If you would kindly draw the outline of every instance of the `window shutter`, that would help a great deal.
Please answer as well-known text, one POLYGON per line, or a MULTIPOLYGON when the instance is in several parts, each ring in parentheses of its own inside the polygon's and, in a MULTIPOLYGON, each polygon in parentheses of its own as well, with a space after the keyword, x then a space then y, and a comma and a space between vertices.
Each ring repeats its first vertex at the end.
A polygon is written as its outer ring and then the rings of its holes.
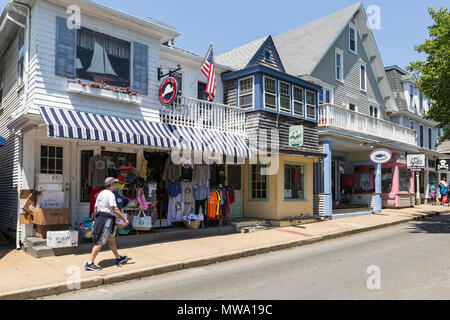
POLYGON ((133 82, 132 89, 143 94, 148 95, 148 46, 140 43, 134 42, 133 53, 133 82))
POLYGON ((67 28, 67 19, 63 17, 58 16, 56 20, 56 74, 59 75, 71 78, 75 78, 76 74, 75 70, 76 48, 76 28, 71 29, 67 28))

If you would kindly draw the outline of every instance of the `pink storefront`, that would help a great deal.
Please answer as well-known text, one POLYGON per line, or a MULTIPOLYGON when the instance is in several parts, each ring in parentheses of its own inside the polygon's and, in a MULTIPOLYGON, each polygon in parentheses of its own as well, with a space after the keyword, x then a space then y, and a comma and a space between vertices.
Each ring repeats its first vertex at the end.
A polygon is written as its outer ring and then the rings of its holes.
POLYGON ((406 160, 400 158, 399 153, 394 153, 390 162, 382 165, 382 198, 383 208, 392 208, 413 207, 415 204, 415 188, 414 183, 415 175, 407 169, 407 165, 406 160))

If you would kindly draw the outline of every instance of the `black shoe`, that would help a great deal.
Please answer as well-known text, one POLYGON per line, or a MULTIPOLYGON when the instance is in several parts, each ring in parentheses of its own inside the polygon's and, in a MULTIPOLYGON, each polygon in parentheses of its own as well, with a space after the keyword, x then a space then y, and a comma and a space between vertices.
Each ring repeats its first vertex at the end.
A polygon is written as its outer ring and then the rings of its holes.
POLYGON ((128 257, 126 256, 119 256, 118 260, 117 258, 116 261, 116 265, 118 266, 124 264, 128 261, 128 257))
POLYGON ((96 266, 93 262, 92 264, 86 263, 85 268, 86 271, 98 271, 102 270, 102 268, 98 266, 96 266))

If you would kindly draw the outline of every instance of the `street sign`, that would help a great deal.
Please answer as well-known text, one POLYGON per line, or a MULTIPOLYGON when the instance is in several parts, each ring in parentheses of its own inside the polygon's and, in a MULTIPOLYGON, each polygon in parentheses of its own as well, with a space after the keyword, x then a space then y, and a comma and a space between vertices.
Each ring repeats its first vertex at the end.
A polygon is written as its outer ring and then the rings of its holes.
POLYGON ((407 166, 408 170, 415 171, 424 171, 426 166, 426 158, 424 154, 420 154, 416 155, 408 155, 407 158, 407 166))

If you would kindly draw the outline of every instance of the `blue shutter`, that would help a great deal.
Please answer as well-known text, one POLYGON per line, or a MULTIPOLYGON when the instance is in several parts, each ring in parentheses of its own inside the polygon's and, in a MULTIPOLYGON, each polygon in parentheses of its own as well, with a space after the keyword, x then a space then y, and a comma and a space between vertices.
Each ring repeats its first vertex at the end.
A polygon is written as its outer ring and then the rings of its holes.
POLYGON ((76 29, 71 29, 67 28, 67 18, 57 16, 56 19, 56 74, 59 75, 71 78, 75 78, 76 74, 75 70, 76 48, 76 29))
POLYGON ((134 42, 133 53, 133 80, 132 89, 143 94, 148 95, 148 46, 135 42, 134 42))

